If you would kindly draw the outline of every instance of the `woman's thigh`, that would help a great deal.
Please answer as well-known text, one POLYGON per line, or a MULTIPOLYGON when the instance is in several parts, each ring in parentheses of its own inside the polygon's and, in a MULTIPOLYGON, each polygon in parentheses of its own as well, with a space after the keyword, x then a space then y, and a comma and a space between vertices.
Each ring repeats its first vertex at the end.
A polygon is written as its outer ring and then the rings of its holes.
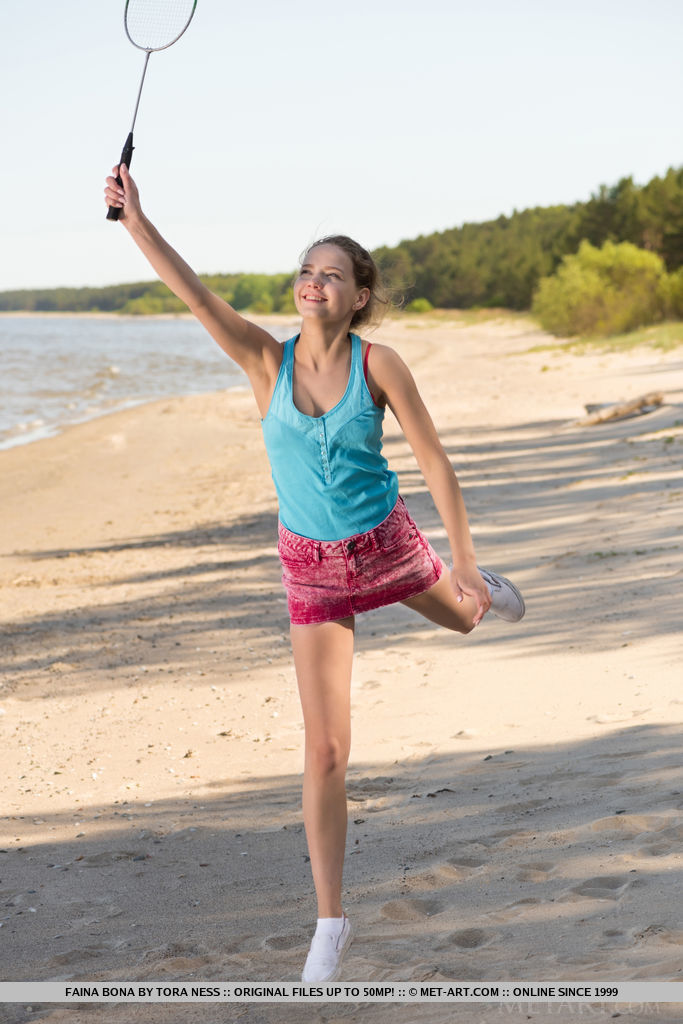
POLYGON ((354 617, 323 623, 302 625, 292 624, 290 633, 299 690, 305 725, 307 742, 331 740, 342 743, 347 749, 350 741, 350 690, 354 642, 354 617))
POLYGON ((437 583, 421 594, 403 601, 403 604, 439 625, 458 632, 469 633, 473 627, 473 618, 477 610, 477 601, 470 596, 464 595, 462 602, 458 602, 450 580, 450 574, 446 569, 441 576, 437 583))

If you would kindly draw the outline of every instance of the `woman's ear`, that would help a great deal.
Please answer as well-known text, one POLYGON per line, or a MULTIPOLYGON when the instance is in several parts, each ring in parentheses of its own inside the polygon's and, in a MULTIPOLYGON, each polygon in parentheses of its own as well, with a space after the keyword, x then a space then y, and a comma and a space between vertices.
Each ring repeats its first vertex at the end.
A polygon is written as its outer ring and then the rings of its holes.
POLYGON ((357 311, 363 308, 367 303, 370 297, 370 290, 366 288, 362 288, 357 299, 352 308, 357 311))

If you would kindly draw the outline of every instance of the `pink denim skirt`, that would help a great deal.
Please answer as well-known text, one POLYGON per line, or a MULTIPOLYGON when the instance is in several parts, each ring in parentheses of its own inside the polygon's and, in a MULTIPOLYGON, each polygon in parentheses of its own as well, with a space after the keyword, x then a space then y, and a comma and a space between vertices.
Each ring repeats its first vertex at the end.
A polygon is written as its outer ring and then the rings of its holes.
POLYGON ((337 620, 411 598, 427 590, 439 580, 444 568, 442 561, 416 526, 408 512, 403 500, 400 496, 395 507, 386 519, 372 530, 338 541, 317 541, 292 533, 279 523, 278 551, 283 571, 282 581, 286 591, 291 622, 295 624, 310 624, 337 620))

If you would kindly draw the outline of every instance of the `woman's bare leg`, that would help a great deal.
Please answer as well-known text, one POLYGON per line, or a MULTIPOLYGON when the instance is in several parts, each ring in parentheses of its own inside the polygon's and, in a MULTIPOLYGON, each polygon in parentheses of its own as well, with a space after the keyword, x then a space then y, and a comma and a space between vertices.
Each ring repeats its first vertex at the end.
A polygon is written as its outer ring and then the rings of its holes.
POLYGON ((291 638, 305 728, 305 755, 303 797, 303 814, 314 882, 318 901, 318 917, 342 917, 341 893, 347 822, 345 776, 350 748, 350 689, 354 639, 354 617, 336 621, 309 625, 291 625, 291 638))
POLYGON ((444 569, 440 579, 429 589, 423 593, 401 602, 437 624, 462 633, 469 633, 473 627, 473 619, 477 611, 477 601, 466 594, 461 602, 457 601, 456 594, 451 583, 448 569, 444 569))

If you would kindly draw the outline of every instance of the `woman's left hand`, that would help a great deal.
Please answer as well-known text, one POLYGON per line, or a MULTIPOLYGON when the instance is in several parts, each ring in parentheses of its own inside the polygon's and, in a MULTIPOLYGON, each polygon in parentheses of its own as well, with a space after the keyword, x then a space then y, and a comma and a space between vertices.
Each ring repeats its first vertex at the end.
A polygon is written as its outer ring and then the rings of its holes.
POLYGON ((450 573, 451 583, 458 601, 461 602, 465 596, 473 597, 477 603, 477 609, 473 619, 474 627, 479 624, 491 605, 491 596, 488 588, 475 566, 453 566, 450 573))

